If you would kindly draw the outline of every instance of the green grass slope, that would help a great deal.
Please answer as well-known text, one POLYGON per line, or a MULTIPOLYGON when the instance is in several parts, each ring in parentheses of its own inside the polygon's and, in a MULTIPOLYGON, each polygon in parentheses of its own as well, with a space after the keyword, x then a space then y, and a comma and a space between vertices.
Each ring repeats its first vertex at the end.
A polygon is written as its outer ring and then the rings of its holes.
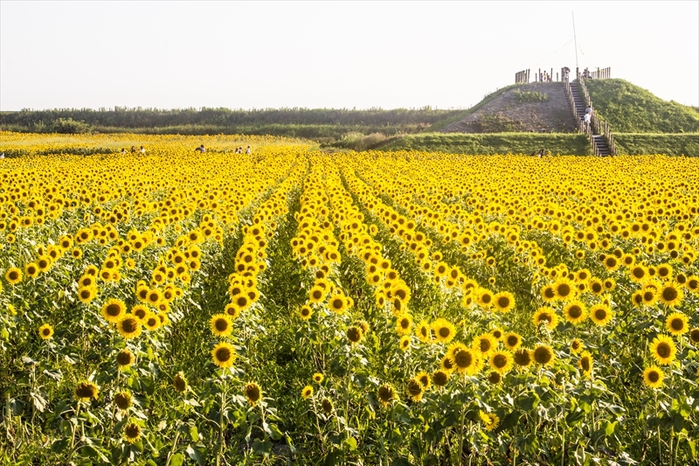
POLYGON ((619 155, 634 155, 657 154, 663 154, 671 156, 683 156, 699 157, 699 133, 670 134, 630 133, 615 133, 614 138, 619 155))
POLYGON ((481 134, 439 133, 409 135, 392 141, 380 147, 381 150, 419 150, 465 154, 523 154, 528 155, 543 148, 552 154, 571 155, 590 155, 592 150, 586 135, 566 133, 487 133, 481 134))
POLYGON ((648 91, 622 79, 605 79, 603 80, 587 80, 586 84, 594 107, 598 115, 608 122, 614 133, 682 133, 699 131, 699 113, 695 108, 683 105, 673 101, 668 102, 661 99, 648 91))

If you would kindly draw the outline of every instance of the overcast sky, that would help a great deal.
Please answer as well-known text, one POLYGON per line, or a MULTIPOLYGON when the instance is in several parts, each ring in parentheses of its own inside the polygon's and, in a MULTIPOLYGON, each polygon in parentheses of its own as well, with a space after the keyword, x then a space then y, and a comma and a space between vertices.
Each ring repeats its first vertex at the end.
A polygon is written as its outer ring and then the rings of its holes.
POLYGON ((416 108, 427 106, 442 108, 468 108, 496 89, 512 84, 517 70, 576 67, 572 14, 575 18, 579 67, 612 67, 612 76, 625 79, 667 100, 699 106, 699 1, 547 2, 418 2, 246 2, 16 1, 0 0, 0 110, 63 108, 137 107, 176 108, 196 107, 261 108, 295 107, 324 108, 416 108))

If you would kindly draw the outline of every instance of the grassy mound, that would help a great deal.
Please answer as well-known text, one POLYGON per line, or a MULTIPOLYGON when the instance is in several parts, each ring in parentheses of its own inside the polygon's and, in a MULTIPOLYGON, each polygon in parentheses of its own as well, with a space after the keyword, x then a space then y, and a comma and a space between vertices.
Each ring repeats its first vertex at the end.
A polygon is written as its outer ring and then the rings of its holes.
POLYGON ((408 135, 382 146, 380 150, 426 150, 450 153, 473 154, 523 154, 528 155, 543 148, 553 154, 580 155, 591 155, 591 147, 585 135, 564 133, 505 133, 487 134, 432 133, 424 134, 408 135))
POLYGON ((614 136, 618 153, 624 155, 663 154, 673 156, 678 156, 682 155, 686 156, 699 157, 699 133, 681 134, 665 134, 633 133, 615 133, 614 136))
POLYGON ((673 101, 668 102, 661 99, 650 92, 622 79, 607 79, 603 80, 587 80, 586 84, 595 109, 600 116, 608 122, 615 133, 676 133, 695 132, 699 131, 699 113, 695 108, 686 106, 673 101))

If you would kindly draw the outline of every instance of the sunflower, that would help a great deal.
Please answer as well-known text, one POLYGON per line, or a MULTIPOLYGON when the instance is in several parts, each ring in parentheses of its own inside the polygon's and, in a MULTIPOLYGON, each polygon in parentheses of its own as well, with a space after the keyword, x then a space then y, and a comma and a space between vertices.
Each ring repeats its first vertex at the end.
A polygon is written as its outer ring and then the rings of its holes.
POLYGON ((604 258, 603 263, 604 267, 609 271, 613 271, 618 269, 621 263, 619 259, 614 255, 609 255, 604 258))
POLYGON ((128 367, 134 363, 135 358, 132 352, 128 349, 124 349, 119 352, 116 357, 117 362, 120 370, 122 370, 128 367))
POLYGON ((524 348, 518 348, 513 354, 514 361, 519 368, 523 368, 527 367, 531 364, 532 360, 532 352, 524 348))
POLYGON ((323 410, 326 414, 331 414, 333 411, 334 407, 332 401, 327 398, 324 398, 321 402, 321 406, 323 410))
POLYGON ((132 395, 128 392, 121 392, 114 395, 114 403, 118 409, 123 411, 128 409, 132 404, 132 395))
POLYGON ((188 382, 183 372, 179 371, 174 377, 173 381, 173 385, 176 391, 181 393, 187 390, 188 386, 188 382))
POLYGON ((314 382, 319 384, 323 382, 324 378, 324 375, 321 373, 314 373, 312 377, 312 378, 314 382))
POLYGON ((689 337, 691 342, 696 345, 699 344, 699 328, 694 328, 690 332, 689 337))
POLYGON ((553 302, 556 298, 556 294, 555 289, 553 285, 547 285, 542 288, 541 293, 542 298, 546 303, 553 302))
POLYGON ((581 369, 584 376, 590 377, 592 372, 593 364, 593 359, 591 355, 588 351, 583 351, 578 362, 578 364, 581 369))
POLYGON ((316 304, 323 302, 325 300, 327 293, 327 288, 316 285, 317 286, 313 286, 309 292, 309 302, 316 304))
POLYGON ((414 378, 411 378, 408 382, 407 387, 407 391, 412 400, 417 402, 421 400, 424 392, 424 388, 421 382, 414 378))
POLYGON ((571 351, 575 354, 579 354, 583 349, 584 348, 584 344, 580 339, 576 338, 571 341, 570 346, 571 351))
POLYGON ((347 308, 347 301, 343 295, 335 295, 330 298, 329 305, 331 310, 337 313, 343 313, 347 308))
POLYGON ((563 309, 563 313, 566 320, 567 321, 573 324, 577 324, 583 322, 587 317, 587 310, 584 303, 580 301, 576 300, 567 304, 563 309))
POLYGON ((652 358, 657 361, 658 364, 663 365, 669 365, 675 358, 677 350, 672 338, 666 335, 659 335, 651 342, 650 349, 652 358))
POLYGON ((150 312, 147 306, 140 304, 138 304, 133 306, 131 310, 131 314, 137 317, 142 323, 145 322, 146 318, 150 313, 150 312))
POLYGON ((221 337, 225 337, 229 336, 232 332, 233 328, 233 323, 232 318, 227 314, 221 313, 213 315, 210 321, 210 328, 212 333, 216 336, 221 337))
POLYGON ((684 295, 683 291, 680 285, 676 283, 668 283, 662 287, 658 294, 660 301, 664 304, 669 307, 674 307, 681 303, 683 299, 684 295))
POLYGON ((245 396, 251 405, 255 405, 262 397, 261 389, 259 385, 255 383, 249 383, 245 385, 243 391, 245 396))
MULTIPOLYGON (((160 317, 162 314, 149 313, 143 321, 142 320, 142 325, 150 331, 155 331, 160 327, 162 322, 160 317)), ((140 318, 138 322, 141 322, 140 318)))
POLYGON ((411 339, 409 335, 404 335, 400 338, 399 343, 399 347, 402 351, 406 351, 410 348, 411 344, 411 339))
POLYGON ((433 322, 431 328, 437 340, 442 343, 449 343, 454 337, 456 332, 455 327, 452 323, 443 318, 439 318, 433 322))
POLYGON ((631 280, 637 283, 642 283, 646 279, 648 275, 648 271, 646 267, 640 264, 635 264, 630 270, 630 276, 631 280))
POLYGON ((29 263, 25 265, 25 272, 29 277, 34 278, 38 276, 39 270, 39 269, 36 263, 29 263))
POLYGON ((645 385, 651 388, 658 388, 662 387, 664 378, 664 374, 662 370, 654 365, 645 369, 643 373, 643 378, 645 385))
POLYGON ((446 355, 441 359, 440 364, 440 369, 446 372, 450 373, 454 371, 455 367, 451 357, 448 355, 446 355))
POLYGON ((482 333, 475 338, 472 344, 473 350, 483 358, 486 358, 496 349, 498 341, 489 333, 482 333))
POLYGON ((350 326, 346 332, 346 336, 353 346, 354 345, 360 342, 363 336, 363 332, 361 328, 356 326, 350 326))
POLYGON ((430 325, 425 321, 421 321, 415 329, 415 333, 419 340, 423 342, 430 342, 432 336, 431 331, 430 325))
POLYGON ((509 372, 513 368, 514 360, 512 354, 508 351, 497 351, 491 354, 489 362, 491 367, 496 371, 502 374, 509 372))
POLYGON ((91 399, 97 399, 99 391, 99 388, 93 382, 89 381, 81 381, 76 385, 74 393, 77 398, 82 401, 87 401, 91 399))
POLYGON ((20 283, 23 277, 22 272, 19 268, 14 267, 10 267, 7 271, 5 275, 5 280, 6 278, 7 282, 13 285, 20 283))
POLYGON ((407 313, 403 313, 398 317, 396 325, 396 332, 400 335, 407 335, 410 333, 413 321, 412 317, 407 313))
POLYGON ((593 278, 589 280, 589 288, 592 292, 592 293, 596 295, 600 295, 604 290, 605 289, 604 284, 602 281, 596 278, 593 278))
POLYGON ((40 337, 40 338, 44 340, 48 340, 52 337, 54 333, 54 329, 48 324, 44 324, 38 328, 38 333, 40 337))
POLYGON ((212 354, 213 362, 218 366, 222 368, 227 368, 232 366, 236 359, 237 355, 233 346, 226 342, 220 342, 213 348, 211 354, 212 354))
POLYGON ((507 349, 513 351, 517 349, 521 346, 522 342, 522 337, 518 334, 514 332, 507 332, 502 340, 507 349))
POLYGON ((378 398, 382 405, 386 405, 395 399, 395 391, 393 387, 389 384, 384 384, 379 387, 378 392, 378 398))
POLYGON ((118 299, 113 298, 107 301, 103 306, 101 312, 103 317, 109 322, 113 323, 117 323, 122 317, 126 312, 126 306, 124 302, 118 299))
POLYGON ((486 431, 490 432, 496 429, 500 423, 500 419, 496 414, 492 413, 487 413, 483 411, 479 411, 479 417, 484 424, 486 429, 486 431))
POLYGON ((430 375, 426 372, 424 371, 420 371, 415 377, 415 379, 419 381, 422 385, 424 389, 424 390, 428 390, 430 388, 431 384, 431 379, 430 375))
POLYGON ((127 442, 131 443, 135 443, 140 439, 141 435, 141 427, 137 424, 132 422, 124 426, 124 437, 127 442))
POLYGON ((432 375, 432 382, 438 387, 442 387, 446 385, 449 379, 450 375, 450 371, 446 371, 441 369, 437 369, 432 375))
POLYGON ((574 297, 576 292, 576 289, 573 282, 566 277, 562 277, 556 281, 553 285, 554 291, 556 298, 560 300, 565 301, 574 297))
POLYGON ((539 308, 532 317, 532 321, 537 329, 540 325, 544 325, 548 330, 553 330, 557 327, 559 318, 554 309, 545 306, 539 308))
POLYGON ((695 276, 690 276, 689 278, 688 276, 686 283, 686 287, 690 290, 695 293, 699 292, 699 277, 695 276))
POLYGON ((515 305, 515 301, 514 297, 511 293, 507 292, 501 292, 496 294, 493 298, 494 305, 496 310, 500 312, 505 313, 511 310, 515 305))
POLYGON ((127 339, 131 339, 137 337, 141 334, 142 328, 141 322, 136 316, 129 314, 123 314, 120 318, 116 323, 116 328, 120 335, 127 339))
POLYGON ((466 349, 457 352, 450 360, 453 367, 460 373, 465 373, 472 376, 480 370, 480 360, 476 352, 466 349))
POLYGON ((532 352, 532 355, 535 362, 544 366, 553 364, 554 356, 552 349, 548 345, 540 344, 536 346, 532 352))
POLYGON ((482 307, 488 309, 493 304, 494 298, 493 294, 490 290, 483 288, 479 288, 476 292, 476 302, 482 307))
POLYGON ((603 304, 597 304, 591 307, 589 311, 590 318, 596 325, 601 326, 607 325, 611 320, 613 316, 613 313, 609 307, 610 306, 603 304))
POLYGON ((312 386, 308 385, 304 387, 301 392, 301 396, 305 399, 307 399, 313 395, 314 391, 312 386))
POLYGON ((656 303, 659 296, 658 290, 654 286, 650 285, 646 285, 641 291, 641 295, 643 303, 647 306, 652 306, 656 303))
POLYGON ((78 288, 78 297, 81 302, 86 304, 91 302, 97 295, 98 290, 96 286, 92 286, 90 287, 78 288))
POLYGON ((676 336, 681 335, 685 333, 689 330, 688 325, 688 317, 680 312, 675 312, 666 318, 666 328, 672 335, 676 336))

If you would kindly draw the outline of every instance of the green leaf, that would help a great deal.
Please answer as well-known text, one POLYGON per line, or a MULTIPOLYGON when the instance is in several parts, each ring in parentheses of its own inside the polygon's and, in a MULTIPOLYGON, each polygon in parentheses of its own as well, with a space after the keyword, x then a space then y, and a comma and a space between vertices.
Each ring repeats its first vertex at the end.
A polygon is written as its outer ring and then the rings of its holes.
POLYGON ((353 437, 347 437, 344 443, 347 445, 350 451, 355 451, 357 448, 357 442, 355 438, 353 437))
POLYGON ((252 448, 255 453, 266 455, 270 454, 272 449, 272 442, 266 439, 264 441, 260 441, 260 439, 255 439, 253 443, 252 448))
POLYGON ((171 457, 170 464, 172 466, 183 466, 184 462, 184 457, 181 453, 177 453, 171 457))
POLYGON ((60 453, 63 452, 68 445, 70 440, 66 439, 58 439, 60 440, 55 440, 52 444, 50 448, 52 452, 56 453, 60 453))
POLYGON ((205 458, 201 451, 191 445, 187 447, 186 452, 190 459, 194 460, 198 465, 204 465, 205 463, 205 458))
POLYGON ((196 425, 192 425, 189 429, 189 435, 193 442, 198 442, 199 438, 198 430, 196 425))
POLYGON ((611 436, 614 432, 617 422, 613 422, 605 421, 603 425, 604 431, 606 436, 611 436))

